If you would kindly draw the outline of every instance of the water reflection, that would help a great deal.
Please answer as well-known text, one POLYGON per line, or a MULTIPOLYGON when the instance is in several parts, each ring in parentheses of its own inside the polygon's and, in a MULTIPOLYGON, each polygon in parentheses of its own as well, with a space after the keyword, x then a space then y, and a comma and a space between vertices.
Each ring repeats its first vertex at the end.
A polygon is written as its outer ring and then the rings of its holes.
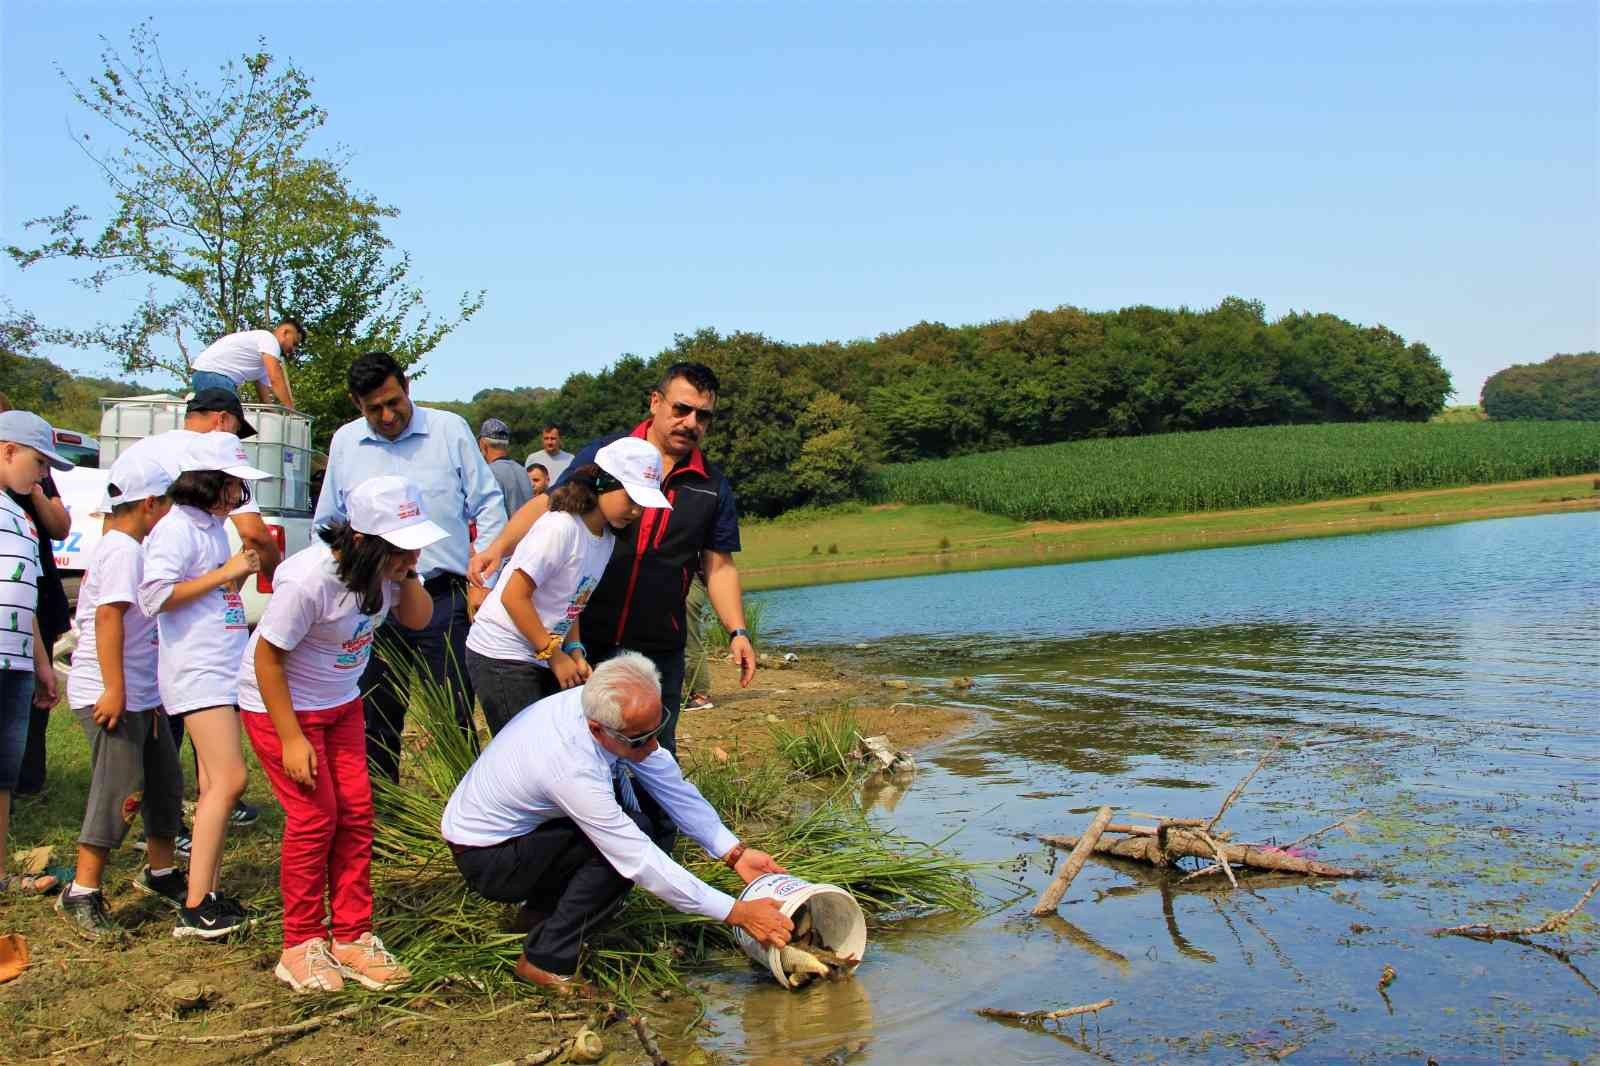
POLYGON ((849 1061, 868 1049, 874 1018, 866 983, 860 980, 815 983, 796 993, 770 984, 747 993, 740 1018, 747 1061, 755 1066, 804 1066, 831 1057, 840 1062, 849 1061))

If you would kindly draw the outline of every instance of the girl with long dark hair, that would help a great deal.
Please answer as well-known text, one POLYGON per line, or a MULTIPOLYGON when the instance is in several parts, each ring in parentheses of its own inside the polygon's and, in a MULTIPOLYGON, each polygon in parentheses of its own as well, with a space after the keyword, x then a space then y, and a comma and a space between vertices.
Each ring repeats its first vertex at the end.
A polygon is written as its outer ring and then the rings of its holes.
POLYGON ((467 639, 467 667, 493 735, 527 706, 558 691, 584 683, 591 670, 580 636, 580 615, 609 561, 614 543, 613 529, 626 528, 646 507, 671 509, 660 489, 663 459, 653 445, 640 438, 624 437, 598 450, 595 463, 569 470, 562 484, 550 493, 550 507, 518 545, 496 585, 478 611, 467 639))

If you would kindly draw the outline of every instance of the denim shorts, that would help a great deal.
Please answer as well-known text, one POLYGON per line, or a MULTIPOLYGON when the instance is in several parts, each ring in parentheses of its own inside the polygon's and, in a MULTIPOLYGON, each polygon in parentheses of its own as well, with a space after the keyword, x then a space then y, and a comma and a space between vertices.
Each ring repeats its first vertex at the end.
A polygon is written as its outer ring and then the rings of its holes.
POLYGON ((196 393, 209 388, 219 388, 238 395, 238 385, 226 375, 209 371, 199 370, 193 372, 191 383, 192 390, 196 393))
POLYGON ((9 792, 15 787, 22 763, 28 734, 35 680, 33 672, 0 668, 0 791, 9 792))

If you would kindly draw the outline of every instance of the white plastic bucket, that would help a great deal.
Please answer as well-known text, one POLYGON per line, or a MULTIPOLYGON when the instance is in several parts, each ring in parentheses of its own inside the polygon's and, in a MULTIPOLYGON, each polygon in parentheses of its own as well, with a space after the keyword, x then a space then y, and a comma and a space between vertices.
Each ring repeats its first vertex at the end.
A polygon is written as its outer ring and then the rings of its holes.
MULTIPOLYGON (((831 884, 808 882, 791 874, 764 874, 749 883, 739 897, 741 901, 768 899, 776 900, 782 913, 792 919, 801 906, 808 904, 814 928, 827 949, 840 956, 863 959, 867 942, 867 925, 860 907, 849 892, 831 884)), ((762 945, 742 929, 735 929, 735 936, 740 946, 754 961, 765 964, 781 985, 791 987, 781 965, 779 949, 762 945)))

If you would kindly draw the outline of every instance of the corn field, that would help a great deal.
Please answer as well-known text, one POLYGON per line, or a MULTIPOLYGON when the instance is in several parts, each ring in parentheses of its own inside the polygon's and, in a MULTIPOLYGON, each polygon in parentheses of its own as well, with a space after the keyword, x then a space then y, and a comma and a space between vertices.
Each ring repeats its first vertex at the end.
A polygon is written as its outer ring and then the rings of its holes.
POLYGON ((877 500, 909 503, 952 503, 1021 520, 1086 520, 1240 508, 1373 494, 1600 472, 1600 423, 1575 422, 1355 423, 1248 428, 1079 441, 887 466, 881 469, 871 490, 877 500))

